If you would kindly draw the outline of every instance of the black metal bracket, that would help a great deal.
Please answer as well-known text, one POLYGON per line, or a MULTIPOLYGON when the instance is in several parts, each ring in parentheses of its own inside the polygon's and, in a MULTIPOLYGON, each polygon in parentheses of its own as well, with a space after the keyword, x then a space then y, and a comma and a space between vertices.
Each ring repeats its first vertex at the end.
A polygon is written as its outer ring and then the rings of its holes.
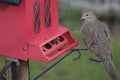
POLYGON ((7 71, 10 66, 11 66, 12 78, 12 80, 17 80, 17 78, 16 74, 17 76, 16 71, 16 62, 8 61, 7 60, 4 66, 0 72, 0 80, 6 80, 4 76, 3 76, 6 71, 7 71))
POLYGON ((74 48, 70 50, 77 52, 78 54, 79 55, 74 58, 73 57, 73 61, 74 61, 78 60, 81 56, 81 52, 79 51, 84 50, 89 50, 86 48, 74 48))
POLYGON ((77 57, 72 60, 78 60, 79 59, 81 55, 80 51, 83 50, 89 50, 86 48, 75 48, 71 49, 71 51, 62 57, 50 66, 41 73, 39 75, 32 80, 37 80, 38 79, 46 73, 56 65, 59 63, 73 52, 76 51, 79 53, 78 57, 77 57))
POLYGON ((13 62, 7 62, 2 69, 0 73, 0 79, 4 78, 3 77, 4 72, 5 73, 12 63, 13 62))

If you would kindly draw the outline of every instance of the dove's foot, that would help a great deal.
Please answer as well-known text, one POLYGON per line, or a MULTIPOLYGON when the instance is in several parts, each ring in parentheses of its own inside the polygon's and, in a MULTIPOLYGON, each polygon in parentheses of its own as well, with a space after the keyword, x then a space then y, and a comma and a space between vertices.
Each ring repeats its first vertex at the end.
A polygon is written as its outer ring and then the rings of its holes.
POLYGON ((90 58, 91 61, 98 62, 104 62, 105 60, 102 56, 101 54, 97 54, 95 55, 99 58, 98 59, 92 58, 90 58))

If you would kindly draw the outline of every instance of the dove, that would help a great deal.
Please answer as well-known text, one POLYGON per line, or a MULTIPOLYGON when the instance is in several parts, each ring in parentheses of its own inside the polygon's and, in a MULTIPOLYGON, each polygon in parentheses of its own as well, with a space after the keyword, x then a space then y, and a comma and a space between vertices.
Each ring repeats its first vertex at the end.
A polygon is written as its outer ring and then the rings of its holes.
POLYGON ((90 52, 96 55, 98 59, 92 58, 90 58, 90 60, 98 62, 103 62, 103 64, 105 68, 105 69, 111 78, 113 80, 117 80, 117 76, 114 63, 113 64, 112 57, 112 50, 111 35, 109 27, 103 22, 97 19, 97 17, 93 12, 89 10, 86 10, 82 12, 81 20, 83 21, 82 26, 80 32, 82 38, 84 42, 84 43, 90 52))

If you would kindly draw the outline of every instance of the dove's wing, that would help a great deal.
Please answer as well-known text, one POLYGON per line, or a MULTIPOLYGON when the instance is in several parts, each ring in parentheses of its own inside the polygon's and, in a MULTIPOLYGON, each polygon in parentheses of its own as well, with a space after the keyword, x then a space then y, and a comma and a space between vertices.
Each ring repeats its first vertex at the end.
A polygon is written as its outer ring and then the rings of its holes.
POLYGON ((91 22, 87 23, 82 26, 81 35, 83 39, 85 44, 89 50, 93 53, 97 54, 98 53, 104 53, 102 54, 106 53, 104 54, 108 53, 111 53, 112 52, 111 49, 112 51, 111 42, 110 37, 111 39, 110 31, 106 24, 99 21, 94 21, 96 22, 91 22))

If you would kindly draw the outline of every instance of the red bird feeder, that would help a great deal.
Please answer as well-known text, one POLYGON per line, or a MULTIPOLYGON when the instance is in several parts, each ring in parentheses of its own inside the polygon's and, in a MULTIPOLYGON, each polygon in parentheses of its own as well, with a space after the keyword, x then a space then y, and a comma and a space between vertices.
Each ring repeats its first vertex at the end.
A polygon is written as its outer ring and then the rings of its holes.
POLYGON ((78 45, 78 44, 75 39, 73 39, 69 30, 69 29, 59 26, 58 19, 58 0, 4 0, 0 1, 0 55, 14 58, 18 59, 25 60, 31 59, 43 62, 49 62, 55 59, 61 55, 68 51, 74 47, 78 45))

